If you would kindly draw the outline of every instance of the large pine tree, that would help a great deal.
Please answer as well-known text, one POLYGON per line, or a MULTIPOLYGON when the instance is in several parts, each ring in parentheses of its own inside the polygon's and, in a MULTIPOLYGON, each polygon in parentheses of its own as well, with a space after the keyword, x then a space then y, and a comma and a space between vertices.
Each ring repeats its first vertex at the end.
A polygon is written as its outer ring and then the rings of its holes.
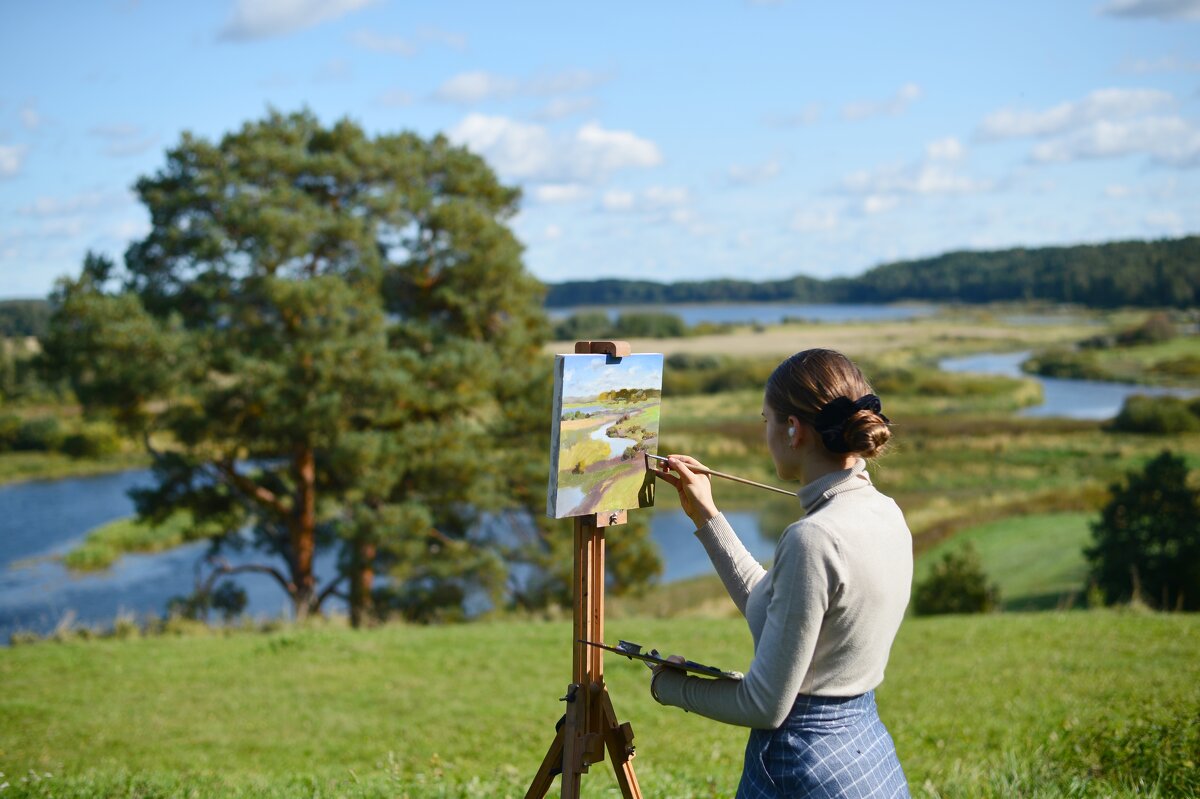
POLYGON ((421 620, 459 615, 466 605, 501 601, 512 543, 478 522, 483 514, 539 508, 545 480, 549 403, 548 359, 539 353, 546 334, 541 285, 522 268, 521 247, 506 224, 518 208, 519 191, 501 184, 483 160, 437 136, 429 141, 409 132, 371 137, 347 119, 325 128, 310 113, 272 114, 212 143, 185 133, 160 171, 135 186, 152 219, 149 235, 129 246, 123 269, 90 255, 79 278, 59 283, 47 352, 88 409, 113 411, 126 427, 140 432, 154 456, 155 487, 135 495, 141 516, 157 520, 184 509, 195 519, 194 535, 212 540, 207 572, 197 585, 202 601, 223 579, 239 572, 267 573, 286 591, 299 618, 318 611, 329 595, 347 596, 355 624, 389 609, 421 620), (313 570, 314 554, 323 547, 338 548, 338 577, 320 586, 313 570), (263 562, 233 565, 223 558, 225 548, 244 545, 247 531, 263 562))

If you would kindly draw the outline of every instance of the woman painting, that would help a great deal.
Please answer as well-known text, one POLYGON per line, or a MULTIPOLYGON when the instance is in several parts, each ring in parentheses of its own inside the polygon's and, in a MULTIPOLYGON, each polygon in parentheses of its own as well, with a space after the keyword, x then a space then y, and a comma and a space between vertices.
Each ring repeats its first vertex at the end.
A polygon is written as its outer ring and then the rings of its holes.
POLYGON ((891 738, 876 711, 874 689, 882 681, 891 646, 909 600, 912 571, 912 540, 897 503, 873 488, 865 460, 881 453, 890 438, 889 422, 868 383, 850 359, 830 350, 813 349, 797 353, 780 364, 767 381, 762 411, 767 446, 780 478, 802 482, 798 495, 805 516, 783 531, 769 572, 753 559, 714 503, 709 478, 691 469, 700 463, 689 456, 672 455, 658 475, 677 489, 679 498, 728 593, 747 620, 755 643, 754 660, 742 681, 711 680, 689 677, 677 669, 658 667, 650 687, 655 700, 721 721, 751 728, 737 799, 773 799, 787 797, 908 797, 907 783, 891 738))

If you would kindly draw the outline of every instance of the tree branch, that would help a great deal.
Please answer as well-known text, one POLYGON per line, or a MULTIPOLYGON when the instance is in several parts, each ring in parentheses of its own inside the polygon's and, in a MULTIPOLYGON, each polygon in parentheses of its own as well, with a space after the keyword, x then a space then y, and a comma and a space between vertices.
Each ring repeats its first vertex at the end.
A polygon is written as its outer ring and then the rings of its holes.
POLYGON ((244 564, 235 566, 223 559, 208 559, 215 567, 205 582, 203 589, 205 593, 210 592, 216 581, 219 577, 243 573, 262 573, 273 577, 291 597, 296 593, 296 585, 287 579, 277 568, 263 564, 244 564))
POLYGON ((329 583, 318 595, 314 601, 313 608, 313 612, 319 612, 324 601, 331 595, 346 598, 344 594, 337 593, 336 589, 348 576, 344 574, 329 583))
POLYGON ((232 462, 224 461, 215 464, 218 471, 228 484, 239 490, 265 507, 281 516, 286 517, 288 513, 288 508, 281 498, 271 491, 248 477, 237 472, 232 462))

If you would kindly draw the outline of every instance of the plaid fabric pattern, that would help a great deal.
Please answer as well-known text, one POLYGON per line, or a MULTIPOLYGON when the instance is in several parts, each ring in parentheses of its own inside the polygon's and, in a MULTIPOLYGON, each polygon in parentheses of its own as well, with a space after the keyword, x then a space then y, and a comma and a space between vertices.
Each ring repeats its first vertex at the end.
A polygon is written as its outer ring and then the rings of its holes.
POLYGON ((799 695, 786 721, 776 730, 752 729, 746 749, 744 769, 735 799, 906 799, 910 796, 906 779, 889 733, 878 714, 872 691, 855 697, 840 698, 799 695))

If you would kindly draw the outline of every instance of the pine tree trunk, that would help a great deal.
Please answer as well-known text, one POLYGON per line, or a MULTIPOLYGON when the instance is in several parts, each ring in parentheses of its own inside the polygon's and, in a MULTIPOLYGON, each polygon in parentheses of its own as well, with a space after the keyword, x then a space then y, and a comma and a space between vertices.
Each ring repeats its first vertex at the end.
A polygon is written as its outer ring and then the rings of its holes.
POLYGON ((360 540, 354 543, 354 554, 352 566, 350 596, 350 613, 352 626, 358 628, 369 624, 372 608, 371 594, 374 576, 373 565, 376 552, 376 544, 370 541, 360 540))
POLYGON ((293 580, 296 590, 293 600, 297 619, 306 618, 313 609, 316 598, 313 565, 315 550, 315 453, 311 447, 303 447, 298 452, 294 463, 298 482, 297 503, 291 527, 291 542, 293 557, 293 580))

